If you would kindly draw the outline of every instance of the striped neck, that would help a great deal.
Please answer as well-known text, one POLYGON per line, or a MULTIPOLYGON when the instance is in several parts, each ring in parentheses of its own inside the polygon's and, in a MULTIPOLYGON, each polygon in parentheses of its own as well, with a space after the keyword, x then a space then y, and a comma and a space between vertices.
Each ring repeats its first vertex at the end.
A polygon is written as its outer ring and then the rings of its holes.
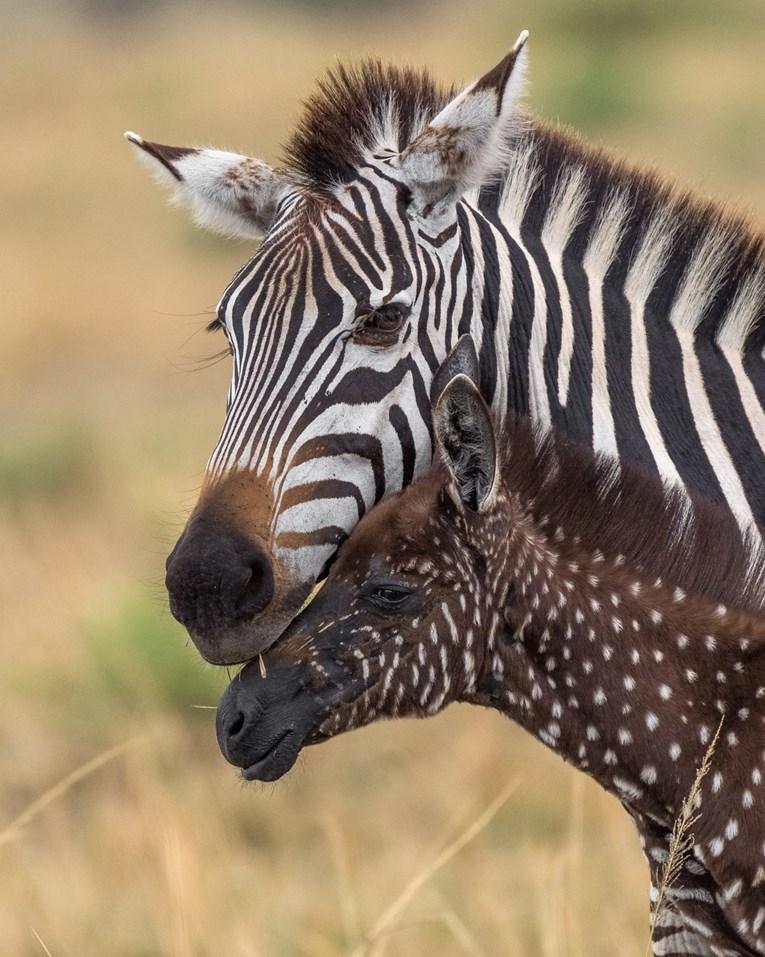
POLYGON ((534 123, 514 147, 502 182, 483 189, 461 212, 460 227, 473 304, 471 330, 478 343, 485 342, 489 329, 497 365, 486 385, 495 411, 529 413, 537 424, 554 427, 612 457, 632 461, 674 483, 695 489, 732 508, 742 528, 765 523, 765 498, 753 477, 765 465, 765 378, 762 361, 765 327, 756 323, 765 310, 765 263, 762 240, 743 222, 724 213, 720 207, 679 193, 655 175, 631 169, 555 131, 534 123), (727 431, 732 409, 740 410, 735 434, 727 431))

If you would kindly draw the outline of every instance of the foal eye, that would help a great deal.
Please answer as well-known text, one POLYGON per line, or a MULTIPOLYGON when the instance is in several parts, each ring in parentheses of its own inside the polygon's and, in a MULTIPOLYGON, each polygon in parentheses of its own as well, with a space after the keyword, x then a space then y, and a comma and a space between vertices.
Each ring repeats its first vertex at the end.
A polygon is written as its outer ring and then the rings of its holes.
POLYGON ((368 596, 373 603, 380 609, 392 611, 397 610, 403 606, 412 595, 410 590, 400 586, 390 585, 380 585, 372 588, 368 596))
POLYGON ((374 309, 367 307, 361 308, 357 314, 356 323, 353 333, 353 339, 358 344, 383 346, 395 343, 398 339, 398 335, 408 313, 408 308, 400 303, 388 303, 374 309))

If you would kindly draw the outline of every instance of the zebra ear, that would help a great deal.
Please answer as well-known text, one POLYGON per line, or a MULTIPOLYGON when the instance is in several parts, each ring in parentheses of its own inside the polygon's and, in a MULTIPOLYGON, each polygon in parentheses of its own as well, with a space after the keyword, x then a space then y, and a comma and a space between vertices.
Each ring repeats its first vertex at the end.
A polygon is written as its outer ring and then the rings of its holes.
POLYGON ((415 214, 425 220, 436 221, 452 212, 453 205, 469 189, 479 186, 500 167, 519 115, 517 103, 522 91, 526 57, 524 48, 529 34, 524 30, 507 56, 488 73, 465 89, 448 104, 401 153, 399 161, 404 180, 411 189, 415 214))
POLYGON ((491 505, 494 498, 498 472, 497 445, 490 412, 475 384, 464 373, 458 373, 448 383, 436 402, 433 412, 433 423, 438 453, 453 479, 455 503, 474 512, 485 512, 491 505))
POLYGON ((290 186, 286 175, 273 169, 263 161, 233 153, 210 149, 165 146, 147 141, 135 133, 127 132, 125 138, 136 147, 139 156, 149 167, 160 182, 174 190, 173 201, 190 206, 196 223, 211 230, 235 237, 255 239, 261 238, 273 219, 278 203, 290 186))

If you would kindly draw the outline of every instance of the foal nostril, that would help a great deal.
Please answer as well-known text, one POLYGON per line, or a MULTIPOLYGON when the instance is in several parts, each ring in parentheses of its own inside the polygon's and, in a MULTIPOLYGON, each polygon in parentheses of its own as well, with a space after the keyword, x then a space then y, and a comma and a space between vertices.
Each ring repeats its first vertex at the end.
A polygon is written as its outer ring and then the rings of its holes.
POLYGON ((229 762, 236 764, 242 748, 246 748, 247 731, 251 728, 252 722, 248 720, 246 712, 237 703, 239 687, 230 686, 223 698, 219 706, 216 718, 216 733, 220 749, 223 754, 229 762))
POLYGON ((240 734, 244 727, 245 723, 245 716, 243 712, 239 711, 234 714, 226 730, 226 735, 229 741, 235 738, 240 734))

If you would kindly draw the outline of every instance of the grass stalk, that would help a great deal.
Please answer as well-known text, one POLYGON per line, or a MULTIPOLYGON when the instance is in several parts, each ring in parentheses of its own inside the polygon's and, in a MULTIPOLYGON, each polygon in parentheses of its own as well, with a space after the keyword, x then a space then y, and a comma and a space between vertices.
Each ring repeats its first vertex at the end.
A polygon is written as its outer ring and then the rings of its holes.
POLYGON ((29 927, 32 933, 42 949, 46 957, 53 957, 51 952, 39 934, 34 927, 29 927))
POLYGON ((77 784, 94 773, 99 769, 147 739, 148 735, 143 733, 102 752, 72 771, 28 805, 22 812, 0 831, 0 848, 20 836, 24 829, 51 805, 62 797, 77 784))
POLYGON ((415 874, 405 886, 402 891, 381 914, 362 942, 351 952, 350 957, 363 957, 378 940, 389 932, 394 923, 422 887, 446 864, 484 829, 509 799, 518 786, 517 780, 511 780, 477 818, 472 821, 452 842, 442 849, 431 862, 415 874))
POLYGON ((651 918, 649 939, 646 951, 646 957, 650 957, 654 933, 661 915, 665 908, 673 906, 667 894, 679 877, 685 863, 692 852, 694 844, 694 829, 701 816, 696 803, 700 793, 702 782, 709 772, 724 721, 723 716, 698 768, 691 788, 683 802, 680 813, 674 823, 669 842, 668 855, 663 868, 656 901, 651 918))

